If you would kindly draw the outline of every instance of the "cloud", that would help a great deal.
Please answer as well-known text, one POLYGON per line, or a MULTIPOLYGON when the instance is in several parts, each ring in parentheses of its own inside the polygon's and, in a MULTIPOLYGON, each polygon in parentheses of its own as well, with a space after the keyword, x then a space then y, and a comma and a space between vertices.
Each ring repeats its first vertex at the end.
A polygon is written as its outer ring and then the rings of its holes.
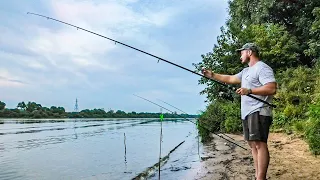
MULTIPOLYGON (((178 101, 177 106, 188 106, 182 100, 188 96, 191 104, 185 110, 190 112, 198 107, 202 106, 202 99, 197 96, 200 88, 197 84, 197 77, 189 73, 163 62, 158 63, 156 59, 105 39, 72 27, 43 18, 27 15, 11 17, 9 12, 0 18, 11 19, 0 26, 0 61, 3 72, 0 86, 13 87, 14 91, 7 89, 1 91, 10 99, 17 99, 26 100, 36 96, 35 100, 49 104, 59 103, 65 105, 77 97, 81 99, 83 107, 92 108, 99 106, 114 106, 124 110, 136 107, 128 104, 125 94, 135 93, 149 97, 154 97, 178 101)), ((201 51, 205 48, 211 49, 216 33, 223 19, 217 17, 220 13, 220 6, 224 7, 220 1, 200 1, 190 0, 186 2, 166 0, 162 1, 112 0, 107 1, 97 0, 83 1, 67 0, 38 1, 36 6, 33 2, 14 3, 13 11, 29 11, 53 17, 115 39, 192 69, 191 63, 199 61, 201 51)), ((147 106, 141 106, 142 102, 137 107, 145 108, 147 106)))
MULTIPOLYGON (((123 66, 123 62, 114 61, 114 56, 110 58, 109 54, 120 48, 113 43, 95 35, 91 35, 83 31, 76 31, 76 29, 65 25, 62 25, 57 28, 52 29, 49 27, 38 27, 34 28, 36 36, 28 42, 28 50, 44 57, 43 60, 49 61, 52 66, 57 69, 62 69, 70 72, 77 76, 81 75, 83 79, 88 78, 82 72, 83 69, 95 71, 100 69, 106 72, 113 72, 120 71, 123 66)), ((136 1, 124 1, 120 2, 114 1, 96 3, 92 1, 58 1, 51 1, 53 16, 68 22, 90 29, 94 29, 102 34, 107 34, 111 37, 125 39, 132 39, 136 37, 140 26, 147 25, 163 25, 170 16, 162 17, 160 24, 153 19, 157 17, 156 12, 151 18, 143 12, 136 12, 127 5, 136 1)), ((30 67, 45 68, 39 64, 32 63, 30 67)))
POLYGON ((1 68, 0 69, 0 87, 22 87, 28 84, 29 83, 27 83, 22 80, 20 79, 23 79, 10 73, 5 69, 1 68))
POLYGON ((92 1, 88 1, 62 0, 56 0, 51 2, 53 9, 54 14, 59 18, 76 23, 82 26, 89 27, 91 26, 96 27, 100 27, 100 30, 105 30, 111 28, 114 30, 122 31, 129 28, 137 28, 138 26, 151 25, 162 26, 166 25, 171 18, 177 13, 179 9, 170 7, 164 8, 159 11, 155 11, 152 8, 146 7, 139 11, 132 8, 131 4, 137 3, 137 1, 104 1, 98 2, 92 1))

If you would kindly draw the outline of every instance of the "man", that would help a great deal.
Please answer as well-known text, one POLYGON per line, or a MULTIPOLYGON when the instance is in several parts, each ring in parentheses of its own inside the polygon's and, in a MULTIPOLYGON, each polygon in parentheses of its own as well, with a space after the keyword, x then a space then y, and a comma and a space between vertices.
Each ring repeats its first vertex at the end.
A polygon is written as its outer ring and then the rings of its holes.
POLYGON ((258 47, 253 43, 246 43, 242 48, 237 50, 241 55, 240 59, 243 64, 247 63, 250 66, 245 68, 237 74, 233 75, 226 75, 214 73, 209 70, 203 69, 202 72, 206 77, 220 81, 229 84, 241 84, 241 88, 237 89, 236 92, 241 95, 241 115, 243 126, 244 139, 246 140, 251 148, 256 173, 255 174, 257 180, 265 180, 270 159, 267 142, 269 133, 269 128, 272 122, 272 109, 267 104, 245 95, 250 94, 268 102, 271 103, 273 96, 276 92, 276 86, 277 86, 273 71, 269 66, 260 60, 258 47))

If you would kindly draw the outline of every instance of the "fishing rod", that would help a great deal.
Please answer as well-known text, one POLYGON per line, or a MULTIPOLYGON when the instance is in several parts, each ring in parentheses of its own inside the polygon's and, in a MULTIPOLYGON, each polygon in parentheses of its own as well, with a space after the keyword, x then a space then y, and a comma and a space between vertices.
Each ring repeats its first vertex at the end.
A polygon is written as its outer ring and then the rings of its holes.
MULTIPOLYGON (((203 75, 191 70, 174 63, 157 56, 139 49, 121 42, 108 37, 102 35, 86 29, 79 27, 63 21, 59 20, 46 16, 34 13, 28 12, 26 13, 29 14, 46 18, 49 20, 51 20, 59 22, 73 27, 77 28, 77 30, 82 30, 96 35, 114 42, 130 48, 153 57, 159 60, 161 60, 170 64, 178 67, 185 70, 195 74, 202 77, 213 81, 221 85, 226 87, 234 92, 235 92, 236 88, 230 86, 226 84, 221 82, 207 77, 203 75)), ((274 108, 277 106, 268 102, 258 98, 250 94, 249 94, 245 96, 248 96, 259 101, 264 103, 274 108)))
MULTIPOLYGON (((227 139, 222 136, 221 136, 218 134, 205 127, 204 127, 199 124, 197 125, 211 132, 217 136, 237 146, 245 150, 249 150, 243 147, 244 146, 238 145, 238 144, 227 139)), ((147 99, 134 94, 133 95, 145 100, 160 107, 169 111, 170 112, 174 113, 174 112, 162 106, 147 99)), ((189 120, 186 118, 178 114, 177 115, 194 124, 197 124, 193 122, 194 121, 189 120)))
MULTIPOLYGON (((181 111, 182 112, 186 114, 189 114, 176 107, 162 100, 158 99, 160 101, 161 101, 166 104, 176 109, 181 111)), ((235 140, 235 139, 221 132, 221 134, 222 134, 227 137, 233 140, 235 140)), ((217 121, 214 125, 214 126, 218 124, 217 123, 220 121, 217 121)), ((199 120, 195 118, 193 118, 196 120, 199 120)))
MULTIPOLYGON (((189 114, 180 109, 164 101, 160 99, 156 99, 159 100, 168 105, 186 114, 189 114)), ((199 158, 200 160, 199 145, 199 131, 197 131, 197 143, 198 147, 197 145, 198 149, 197 147, 199 158)), ((194 118, 196 121, 196 130, 198 130, 199 120, 199 119, 194 118)), ((234 140, 234 139, 226 135, 224 136, 226 136, 234 140)), ((217 124, 216 122, 215 125, 217 124)))

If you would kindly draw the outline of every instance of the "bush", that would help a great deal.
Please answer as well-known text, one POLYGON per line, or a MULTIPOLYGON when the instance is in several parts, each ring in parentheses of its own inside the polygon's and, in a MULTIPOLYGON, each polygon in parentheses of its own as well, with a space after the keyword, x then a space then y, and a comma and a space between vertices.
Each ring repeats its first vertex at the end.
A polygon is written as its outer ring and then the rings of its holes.
POLYGON ((320 102, 318 102, 318 103, 310 105, 308 113, 309 117, 308 121, 306 122, 305 129, 305 136, 308 143, 310 149, 313 154, 318 155, 320 154, 320 102))
POLYGON ((293 128, 296 133, 304 133, 305 129, 305 122, 303 121, 297 121, 293 123, 293 128))
POLYGON ((312 100, 311 95, 313 95, 316 76, 315 71, 310 68, 302 66, 297 67, 299 68, 289 68, 285 71, 277 74, 278 86, 278 90, 275 96, 275 104, 277 105, 275 117, 275 122, 278 123, 277 121, 283 121, 278 125, 284 125, 283 122, 288 123, 295 119, 304 119, 308 117, 304 114, 308 111, 308 106, 312 100))
POLYGON ((228 117, 225 122, 224 124, 225 130, 228 133, 232 133, 239 132, 243 129, 242 126, 242 120, 240 118, 228 117))
POLYGON ((320 119, 318 118, 311 118, 307 121, 305 129, 306 128, 305 134, 307 142, 308 142, 310 151, 315 155, 320 155, 320 119))
POLYGON ((205 142, 210 140, 210 132, 237 132, 241 131, 242 127, 241 124, 240 107, 240 103, 238 102, 234 102, 219 100, 217 100, 209 105, 206 110, 199 118, 200 125, 199 128, 199 133, 201 136, 202 142, 205 142))

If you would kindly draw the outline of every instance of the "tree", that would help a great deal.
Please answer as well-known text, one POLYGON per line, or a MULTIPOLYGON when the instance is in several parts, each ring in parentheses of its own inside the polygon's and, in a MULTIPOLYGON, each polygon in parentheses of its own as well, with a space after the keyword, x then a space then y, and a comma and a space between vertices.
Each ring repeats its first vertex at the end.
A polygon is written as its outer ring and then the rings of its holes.
POLYGON ((319 61, 320 59, 320 23, 320 7, 316 7, 313 11, 313 15, 316 17, 314 22, 313 22, 312 26, 310 30, 310 34, 312 37, 308 42, 308 44, 309 48, 304 51, 308 56, 312 56, 313 57, 319 61))
POLYGON ((305 50, 308 49, 308 39, 312 39, 313 35, 309 32, 315 18, 315 9, 320 6, 320 1, 310 0, 234 0, 229 2, 229 6, 230 8, 229 13, 231 18, 229 21, 237 27, 242 28, 246 27, 252 24, 256 24, 271 23, 280 25, 285 27, 285 29, 289 32, 290 36, 293 36, 297 39, 299 48, 294 52, 298 54, 297 58, 300 62, 305 65, 311 66, 311 63, 314 58, 312 54, 306 52, 305 50))
POLYGON ((4 110, 6 105, 7 104, 1 101, 0 102, 0 110, 4 110))
POLYGON ((26 106, 27 107, 25 103, 23 102, 19 102, 17 106, 18 109, 21 108, 19 109, 26 110, 26 106))
POLYGON ((28 102, 26 106, 26 110, 29 112, 33 112, 35 110, 41 110, 42 107, 41 104, 38 104, 34 102, 28 102))
MULTIPOLYGON (((226 30, 223 26, 221 29, 222 34, 218 38, 218 44, 214 46, 213 51, 201 56, 202 56, 202 61, 194 65, 198 72, 204 67, 212 70, 217 73, 228 74, 236 74, 244 67, 239 61, 239 55, 234 51, 247 42, 255 42, 260 48, 261 54, 261 59, 269 65, 276 71, 282 71, 289 67, 294 67, 299 65, 295 51, 298 47, 296 37, 290 36, 283 26, 272 24, 264 24, 258 25, 252 24, 240 31, 237 27, 233 27, 233 24, 228 24, 226 30)), ((207 88, 200 92, 201 95, 206 93, 209 102, 220 99, 231 100, 236 100, 235 94, 225 87, 210 80, 201 77, 199 84, 207 84, 207 88)))

